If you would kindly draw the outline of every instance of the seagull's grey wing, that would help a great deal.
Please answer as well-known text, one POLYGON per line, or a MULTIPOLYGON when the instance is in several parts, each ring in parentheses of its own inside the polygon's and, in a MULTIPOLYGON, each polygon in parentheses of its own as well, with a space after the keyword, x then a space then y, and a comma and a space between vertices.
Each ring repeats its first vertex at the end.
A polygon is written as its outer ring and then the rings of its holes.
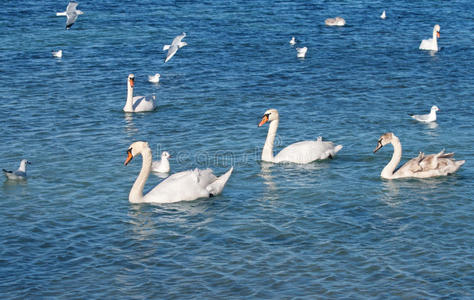
POLYGON ((414 115, 413 117, 418 120, 421 121, 427 121, 429 117, 429 115, 427 114, 423 115, 414 115))
POLYGON ((73 13, 68 13, 67 16, 66 28, 68 29, 73 25, 76 20, 78 16, 75 12, 73 13))
POLYGON ((168 50, 167 55, 164 62, 166 63, 168 61, 175 55, 178 49, 178 46, 176 45, 171 45, 171 46, 168 50))
POLYGON ((172 45, 179 45, 177 44, 181 43, 182 39, 185 37, 185 33, 181 34, 183 35, 179 35, 174 38, 172 42, 172 45))
POLYGON ((70 1, 68 5, 66 11, 68 14, 76 11, 76 7, 78 6, 78 3, 74 1, 70 1))

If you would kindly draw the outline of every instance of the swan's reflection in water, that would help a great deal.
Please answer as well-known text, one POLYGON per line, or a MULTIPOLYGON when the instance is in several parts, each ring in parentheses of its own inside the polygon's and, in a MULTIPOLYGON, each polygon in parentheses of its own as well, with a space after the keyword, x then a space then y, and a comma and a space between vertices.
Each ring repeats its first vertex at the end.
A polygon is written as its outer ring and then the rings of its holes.
POLYGON ((135 126, 135 125, 133 121, 133 114, 131 113, 124 113, 125 125, 125 132, 130 136, 132 136, 138 132, 138 130, 135 126))

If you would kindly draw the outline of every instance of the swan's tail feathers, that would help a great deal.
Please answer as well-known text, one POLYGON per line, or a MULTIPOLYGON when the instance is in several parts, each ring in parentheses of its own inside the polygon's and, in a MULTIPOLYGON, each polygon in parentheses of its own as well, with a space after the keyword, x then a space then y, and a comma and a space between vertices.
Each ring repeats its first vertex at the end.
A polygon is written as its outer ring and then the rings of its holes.
POLYGON ((164 51, 168 50, 170 47, 170 45, 164 45, 163 50, 164 51))
POLYGON ((337 145, 334 149, 334 153, 336 153, 340 151, 343 147, 342 145, 337 145))
POLYGON ((220 194, 224 188, 226 184, 232 173, 233 169, 233 167, 231 167, 227 172, 219 177, 213 182, 206 187, 206 188, 210 195, 215 196, 220 194))
POLYGON ((458 167, 458 168, 462 166, 465 162, 465 160, 458 160, 460 161, 455 161, 455 163, 458 167))

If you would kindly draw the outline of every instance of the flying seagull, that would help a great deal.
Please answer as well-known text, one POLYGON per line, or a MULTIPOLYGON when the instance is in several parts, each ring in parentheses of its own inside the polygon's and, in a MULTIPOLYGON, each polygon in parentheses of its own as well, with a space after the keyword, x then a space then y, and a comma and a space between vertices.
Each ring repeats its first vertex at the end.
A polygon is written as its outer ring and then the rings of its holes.
POLYGON ((182 42, 182 39, 186 37, 186 33, 183 32, 182 34, 175 37, 172 42, 171 45, 164 45, 163 50, 164 51, 168 50, 164 63, 165 63, 171 59, 176 53, 178 49, 182 47, 187 45, 187 43, 186 42, 182 42))
POLYGON ((67 16, 66 29, 70 29, 70 28, 74 23, 79 15, 83 14, 84 13, 80 10, 75 9, 78 5, 78 3, 74 1, 70 1, 67 7, 65 12, 59 12, 55 14, 58 16, 67 16))

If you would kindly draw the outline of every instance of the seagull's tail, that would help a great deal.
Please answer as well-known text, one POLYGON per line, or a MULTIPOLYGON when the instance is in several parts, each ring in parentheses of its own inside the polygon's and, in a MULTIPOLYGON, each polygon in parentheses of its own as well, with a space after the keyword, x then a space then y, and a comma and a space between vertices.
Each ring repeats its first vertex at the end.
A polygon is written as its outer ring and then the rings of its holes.
POLYGON ((58 12, 57 11, 56 16, 67 16, 66 12, 58 12))
POLYGON ((170 47, 170 45, 164 45, 163 50, 164 51, 168 50, 170 47))

